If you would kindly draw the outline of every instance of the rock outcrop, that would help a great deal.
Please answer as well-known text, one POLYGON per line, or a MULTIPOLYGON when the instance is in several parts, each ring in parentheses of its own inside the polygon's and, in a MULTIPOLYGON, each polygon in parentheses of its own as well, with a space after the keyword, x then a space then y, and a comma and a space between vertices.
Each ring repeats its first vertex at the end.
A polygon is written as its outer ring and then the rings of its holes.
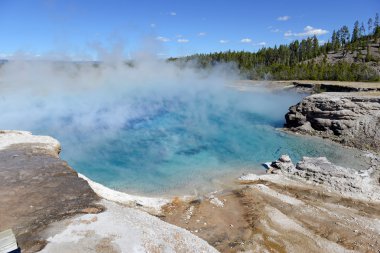
POLYGON ((369 200, 380 201, 380 183, 379 179, 380 169, 380 162, 377 157, 370 158, 369 168, 358 171, 333 164, 324 157, 304 157, 301 161, 294 165, 288 155, 282 155, 279 159, 271 163, 266 173, 275 174, 283 174, 287 177, 297 180, 321 186, 330 191, 333 191, 343 196, 369 200))
POLYGON ((351 146, 361 149, 371 150, 376 152, 380 152, 380 96, 362 93, 323 93, 309 96, 305 98, 299 103, 289 108, 289 112, 285 115, 286 121, 285 127, 295 132, 320 136, 329 138, 344 145, 351 146))
POLYGON ((377 181, 380 161, 379 157, 372 155, 363 155, 363 159, 368 165, 365 171, 356 171, 329 163, 326 158, 305 158, 294 166, 289 156, 283 155, 276 161, 264 164, 272 174, 259 175, 255 174, 246 174, 240 177, 239 182, 243 185, 230 191, 224 191, 212 194, 223 202, 223 206, 217 207, 208 199, 185 202, 177 201, 166 207, 163 219, 178 226, 186 228, 206 240, 221 252, 307 252, 311 253, 324 252, 378 252, 380 248, 380 189, 377 181))
POLYGON ((0 231, 11 228, 15 233, 18 244, 23 252, 27 253, 39 251, 44 252, 64 253, 79 252, 205 252, 216 253, 217 251, 206 242, 184 229, 168 224, 140 209, 156 210, 162 205, 168 203, 164 200, 145 197, 138 197, 114 191, 92 181, 74 171, 67 163, 59 158, 60 145, 58 141, 48 136, 36 136, 24 131, 0 131, 0 231), (126 206, 131 206, 139 208, 130 208, 126 206))
POLYGON ((24 252, 33 252, 39 250, 46 243, 39 234, 47 225, 55 221, 81 213, 95 213, 100 211, 104 208, 97 204, 99 198, 90 187, 86 181, 78 177, 76 172, 65 162, 59 159, 58 154, 60 146, 58 141, 48 136, 35 136, 27 132, 9 131, 0 131, 0 231, 7 229, 13 229, 19 245, 24 252))

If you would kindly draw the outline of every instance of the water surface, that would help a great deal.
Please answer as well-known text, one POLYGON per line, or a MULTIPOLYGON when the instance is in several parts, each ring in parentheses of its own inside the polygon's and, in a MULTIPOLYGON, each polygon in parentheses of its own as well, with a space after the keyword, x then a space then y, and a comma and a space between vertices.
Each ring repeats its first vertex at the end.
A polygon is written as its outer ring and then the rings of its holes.
POLYGON ((355 152, 319 139, 289 135, 277 130, 284 122, 284 116, 290 106, 299 102, 305 94, 300 94, 293 91, 274 91, 259 86, 239 87, 242 91, 229 87, 235 78, 231 65, 217 71, 182 68, 160 61, 151 61, 144 59, 133 66, 110 64, 105 64, 95 67, 89 64, 61 64, 46 62, 10 62, 0 68, 0 105, 2 112, 0 119, 0 129, 10 129, 29 130, 36 134, 51 135, 62 143, 62 157, 77 171, 96 181, 114 189, 145 195, 167 195, 191 194, 197 191, 202 193, 216 189, 244 172, 264 172, 261 163, 275 160, 282 154, 289 154, 294 161, 300 160, 302 156, 324 156, 336 163, 356 168, 360 166, 355 152))
MULTIPOLYGON (((360 163, 355 161, 356 152, 316 138, 310 138, 286 134, 276 129, 283 126, 285 114, 289 106, 298 102, 304 95, 292 91, 272 92, 259 89, 248 92, 242 92, 229 88, 226 95, 220 97, 207 94, 200 94, 190 99, 175 96, 156 99, 150 97, 128 100, 129 105, 139 112, 137 116, 124 121, 122 127, 109 132, 99 123, 99 135, 95 132, 88 134, 79 131, 77 137, 75 132, 72 133, 75 138, 67 138, 67 132, 61 137, 53 132, 63 145, 62 157, 68 161, 76 170, 96 181, 114 189, 144 195, 171 195, 199 193, 220 189, 227 178, 232 179, 244 172, 263 173, 262 162, 275 160, 282 154, 289 154, 294 161, 300 160, 302 156, 325 156, 332 161, 345 166, 359 167, 360 163)), ((50 132, 48 128, 41 130, 41 133, 50 132)), ((113 108, 104 108, 102 114, 113 108)))

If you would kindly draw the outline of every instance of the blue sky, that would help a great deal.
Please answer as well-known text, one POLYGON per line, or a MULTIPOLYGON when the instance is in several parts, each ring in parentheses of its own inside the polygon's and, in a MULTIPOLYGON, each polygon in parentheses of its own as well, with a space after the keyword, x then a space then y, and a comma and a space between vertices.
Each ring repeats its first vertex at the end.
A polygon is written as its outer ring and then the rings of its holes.
POLYGON ((273 0, 261 1, 237 0, 233 1, 191 0, 152 0, 126 1, 107 0, 0 0, 0 30, 2 34, 0 41, 0 57, 17 54, 21 52, 33 55, 70 55, 77 59, 97 57, 95 52, 113 49, 115 54, 123 51, 125 57, 131 57, 137 50, 149 50, 162 57, 186 55, 196 53, 204 53, 217 51, 234 50, 256 51, 263 46, 272 46, 285 43, 302 38, 309 34, 317 34, 319 39, 326 41, 331 37, 332 30, 347 24, 351 28, 355 20, 363 21, 366 25, 368 18, 375 16, 376 11, 380 12, 380 0, 363 0, 277 1, 273 0))

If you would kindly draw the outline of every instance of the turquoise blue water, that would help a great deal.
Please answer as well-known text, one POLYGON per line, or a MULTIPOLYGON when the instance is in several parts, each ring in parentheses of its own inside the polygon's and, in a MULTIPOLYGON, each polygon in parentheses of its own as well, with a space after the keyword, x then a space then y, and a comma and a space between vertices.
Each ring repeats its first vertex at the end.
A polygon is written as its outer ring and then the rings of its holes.
POLYGON ((281 154, 289 154, 295 163, 303 156, 325 156, 333 162, 358 169, 361 165, 355 151, 319 139, 290 135, 276 129, 283 127, 285 114, 290 106, 299 102, 306 95, 291 91, 273 91, 265 89, 266 84, 254 85, 242 81, 237 88, 234 67, 230 65, 218 65, 213 70, 207 69, 180 68, 164 61, 153 60, 148 58, 141 59, 132 67, 110 62, 98 66, 70 64, 53 64, 48 61, 37 62, 31 61, 9 63, 1 68, 0 129, 28 130, 36 134, 53 136, 61 142, 62 148, 61 156, 76 170, 93 180, 115 189, 143 195, 177 195, 209 192, 224 187, 244 172, 264 173, 261 163, 276 160, 281 154))
MULTIPOLYGON (((60 140, 63 147, 62 158, 68 161, 70 165, 93 180, 117 190, 146 195, 158 195, 167 194, 172 195, 210 191, 222 186, 227 178, 232 179, 244 172, 263 173, 262 163, 275 160, 282 154, 289 154, 294 161, 300 160, 302 156, 325 156, 341 165, 360 166, 354 162, 355 152, 319 139, 302 137, 286 134, 276 129, 284 125, 284 116, 289 106, 300 101, 304 95, 293 92, 267 92, 260 90, 249 92, 240 92, 234 89, 227 89, 220 94, 199 94, 190 96, 166 96, 129 97, 117 103, 128 104, 128 108, 138 113, 131 117, 124 117, 120 110, 120 119, 110 112, 119 104, 103 108, 97 113, 114 116, 110 120, 122 122, 117 128, 110 128, 103 116, 95 127, 95 131, 81 131, 77 128, 68 128, 64 133, 48 127, 38 130, 45 134, 51 134, 60 140)), ((62 119, 68 126, 72 125, 72 120, 69 116, 62 119)))

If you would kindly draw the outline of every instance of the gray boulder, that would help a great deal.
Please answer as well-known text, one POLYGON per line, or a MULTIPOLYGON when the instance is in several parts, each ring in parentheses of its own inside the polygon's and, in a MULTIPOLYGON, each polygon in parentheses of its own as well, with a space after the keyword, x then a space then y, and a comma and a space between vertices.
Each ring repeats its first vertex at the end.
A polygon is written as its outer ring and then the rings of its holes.
POLYGON ((309 96, 305 98, 299 103, 289 108, 289 112, 285 115, 286 123, 284 126, 295 132, 326 137, 345 145, 380 152, 380 96, 368 95, 361 93, 323 93, 309 96))
POLYGON ((330 191, 334 191, 347 196, 359 196, 371 199, 380 200, 380 189, 378 179, 378 164, 372 165, 366 170, 357 171, 352 169, 339 166, 331 163, 324 157, 310 158, 312 157, 304 157, 301 161, 294 165, 288 155, 283 155, 277 160, 271 163, 270 167, 272 168, 266 171, 270 174, 282 174, 287 177, 325 187, 330 191))

